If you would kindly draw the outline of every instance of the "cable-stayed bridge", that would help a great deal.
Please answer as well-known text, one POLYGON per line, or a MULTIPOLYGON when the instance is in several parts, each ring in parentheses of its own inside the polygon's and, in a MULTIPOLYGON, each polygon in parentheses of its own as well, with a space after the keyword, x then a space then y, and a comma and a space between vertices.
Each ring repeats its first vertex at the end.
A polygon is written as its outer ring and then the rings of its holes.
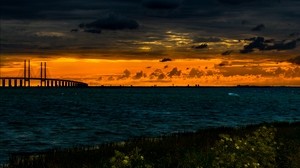
POLYGON ((38 87, 36 86, 43 87, 88 87, 88 84, 83 82, 72 80, 63 79, 51 78, 47 78, 47 63, 45 62, 41 62, 40 69, 40 77, 31 77, 31 73, 30 60, 24 60, 23 77, 0 77, 0 87, 38 87), (32 82, 33 83, 35 84, 33 86, 32 82))

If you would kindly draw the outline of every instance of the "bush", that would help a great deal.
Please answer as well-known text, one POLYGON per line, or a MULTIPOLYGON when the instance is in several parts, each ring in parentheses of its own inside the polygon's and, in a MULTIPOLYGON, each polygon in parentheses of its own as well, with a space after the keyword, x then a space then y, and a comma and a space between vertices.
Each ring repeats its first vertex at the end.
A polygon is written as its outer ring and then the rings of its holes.
POLYGON ((121 152, 116 150, 115 153, 114 158, 113 156, 110 160, 111 166, 113 168, 152 168, 152 166, 148 164, 146 164, 145 160, 143 155, 140 154, 140 149, 136 147, 136 148, 127 155, 121 152))
POLYGON ((217 168, 232 167, 248 167, 255 168, 259 167, 270 168, 276 167, 276 154, 277 144, 274 139, 275 137, 276 129, 273 127, 267 128, 264 125, 250 135, 247 135, 243 138, 237 137, 233 137, 233 139, 230 135, 222 134, 220 136, 221 138, 212 149, 215 155, 215 159, 213 161, 212 166, 217 168))

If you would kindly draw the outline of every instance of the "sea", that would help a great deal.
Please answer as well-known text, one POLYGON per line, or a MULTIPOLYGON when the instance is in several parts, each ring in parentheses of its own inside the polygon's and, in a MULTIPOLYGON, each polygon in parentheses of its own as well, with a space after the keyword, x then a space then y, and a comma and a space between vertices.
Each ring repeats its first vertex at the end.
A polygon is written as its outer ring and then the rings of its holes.
POLYGON ((235 127, 266 122, 300 122, 300 88, 286 87, 192 87, 142 87, 138 88, 122 87, 101 87, 99 88, 0 88, 0 164, 7 163, 10 155, 14 153, 37 152, 55 148, 67 148, 82 145, 97 145, 111 142, 122 141, 138 137, 149 137, 165 135, 180 132, 193 132, 203 128, 228 126, 235 127))

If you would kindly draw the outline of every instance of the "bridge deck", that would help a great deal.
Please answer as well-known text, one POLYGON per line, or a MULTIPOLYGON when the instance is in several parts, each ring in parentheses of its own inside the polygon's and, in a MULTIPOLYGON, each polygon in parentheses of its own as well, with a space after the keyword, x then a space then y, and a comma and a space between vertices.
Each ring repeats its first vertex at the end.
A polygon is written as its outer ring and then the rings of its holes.
POLYGON ((87 87, 88 85, 87 83, 71 80, 66 79, 48 78, 33 78, 15 77, 0 77, 0 86, 3 87, 31 87, 31 82, 40 82, 40 85, 37 86, 46 87, 87 87))

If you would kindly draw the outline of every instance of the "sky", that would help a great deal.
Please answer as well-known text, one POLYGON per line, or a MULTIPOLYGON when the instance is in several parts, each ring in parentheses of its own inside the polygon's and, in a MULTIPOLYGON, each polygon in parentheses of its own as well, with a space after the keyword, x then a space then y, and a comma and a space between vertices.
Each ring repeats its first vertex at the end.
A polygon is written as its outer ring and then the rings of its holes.
POLYGON ((0 76, 22 76, 23 60, 31 60, 32 76, 38 76, 40 62, 47 62, 48 77, 69 79, 82 81, 95 86, 103 85, 168 86, 183 86, 192 85, 215 86, 253 85, 292 86, 300 86, 300 0, 109 0, 25 0, 2 0, 0 7, 0 67, 0 76))

